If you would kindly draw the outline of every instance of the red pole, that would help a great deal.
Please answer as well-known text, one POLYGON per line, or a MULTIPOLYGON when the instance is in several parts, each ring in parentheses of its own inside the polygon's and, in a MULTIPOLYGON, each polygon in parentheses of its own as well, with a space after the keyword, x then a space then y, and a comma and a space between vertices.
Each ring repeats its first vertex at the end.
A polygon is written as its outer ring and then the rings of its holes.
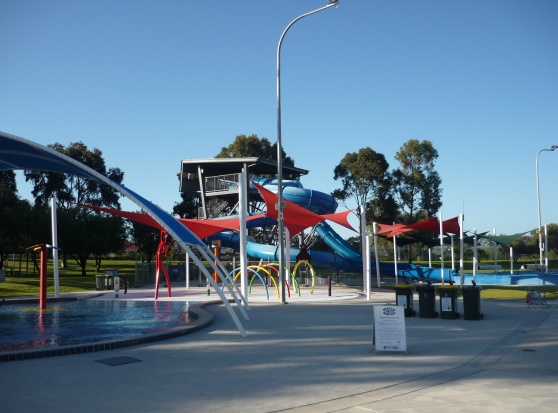
POLYGON ((40 249, 41 253, 40 262, 40 309, 47 309, 47 271, 48 267, 47 254, 47 248, 45 244, 39 244, 36 249, 40 249))
MULTIPOLYGON (((220 246, 216 245, 214 247, 214 254, 218 259, 219 253, 219 247, 220 246)), ((215 272, 214 270, 213 275, 214 281, 217 283, 219 283, 219 278, 216 270, 215 272)), ((215 266, 217 266, 217 261, 214 262, 215 266)))
POLYGON ((48 250, 46 244, 38 244, 31 247, 29 247, 25 250, 40 251, 40 268, 39 272, 40 280, 40 289, 39 302, 41 310, 47 308, 47 280, 48 260, 48 256, 47 254, 48 250))

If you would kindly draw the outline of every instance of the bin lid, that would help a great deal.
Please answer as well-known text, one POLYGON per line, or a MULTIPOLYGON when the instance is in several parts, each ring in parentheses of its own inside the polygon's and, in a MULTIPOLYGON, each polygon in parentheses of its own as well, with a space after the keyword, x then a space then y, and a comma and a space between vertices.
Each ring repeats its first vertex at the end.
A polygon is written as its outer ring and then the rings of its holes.
POLYGON ((438 285, 438 289, 457 289, 459 288, 455 285, 438 285))
POLYGON ((434 290, 435 288, 435 286, 434 285, 426 284, 421 284, 416 286, 417 290, 434 290))

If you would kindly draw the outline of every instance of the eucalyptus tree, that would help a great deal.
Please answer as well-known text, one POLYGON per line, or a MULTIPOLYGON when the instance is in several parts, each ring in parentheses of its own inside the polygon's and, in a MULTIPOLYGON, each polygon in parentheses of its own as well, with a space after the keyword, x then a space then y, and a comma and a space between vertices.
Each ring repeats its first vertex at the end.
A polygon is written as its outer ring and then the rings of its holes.
POLYGON ((32 206, 29 201, 21 198, 18 193, 15 171, 0 171, 0 268, 1 270, 9 254, 17 253, 21 253, 29 247, 42 242, 49 237, 49 218, 46 208, 39 206, 32 206))
MULTIPOLYGON (((99 270, 101 263, 101 257, 110 252, 117 252, 124 244, 125 227, 122 219, 77 206, 77 204, 85 204, 120 209, 119 194, 116 190, 104 184, 78 176, 55 172, 38 170, 29 170, 24 172, 26 180, 33 185, 32 194, 35 199, 35 206, 47 207, 52 197, 56 197, 59 217, 58 239, 63 255, 63 268, 67 256, 72 256, 81 267, 84 275, 88 257, 92 254, 99 270)), ((91 150, 82 142, 74 142, 65 147, 58 142, 48 146, 91 168, 97 172, 118 183, 122 183, 125 174, 118 168, 107 168, 102 151, 96 148, 91 150)))
MULTIPOLYGON (((262 160, 273 161, 277 161, 277 143, 272 144, 266 137, 259 138, 256 134, 248 135, 241 134, 236 136, 235 140, 228 147, 222 147, 216 158, 223 158, 258 157, 262 160)), ((294 166, 294 160, 286 155, 283 149, 282 153, 284 166, 294 166)))
MULTIPOLYGON (((369 147, 365 147, 356 152, 346 154, 334 169, 334 180, 341 180, 341 188, 335 189, 331 194, 349 209, 348 202, 353 201, 358 205, 364 205, 367 222, 377 221, 382 222, 392 222, 396 215, 397 211, 396 205, 391 192, 392 178, 388 170, 389 166, 384 155, 375 151, 369 147)), ((360 216, 360 211, 355 212, 360 216)))
POLYGON ((404 223, 409 224, 435 215, 442 206, 442 198, 441 179, 435 168, 435 162, 438 157, 438 152, 430 141, 408 140, 394 156, 401 166, 393 171, 393 187, 396 201, 404 223))
MULTIPOLYGON (((25 174, 26 181, 33 185, 32 193, 36 204, 48 205, 49 200, 54 196, 57 198, 58 206, 66 209, 75 207, 75 203, 81 203, 114 208, 120 208, 119 198, 120 196, 116 190, 101 183, 74 175, 38 170, 27 170, 25 174)), ((118 183, 122 183, 125 174, 118 168, 107 168, 101 150, 95 148, 90 151, 83 142, 74 142, 65 147, 59 143, 48 146, 91 168, 97 172, 118 183)))

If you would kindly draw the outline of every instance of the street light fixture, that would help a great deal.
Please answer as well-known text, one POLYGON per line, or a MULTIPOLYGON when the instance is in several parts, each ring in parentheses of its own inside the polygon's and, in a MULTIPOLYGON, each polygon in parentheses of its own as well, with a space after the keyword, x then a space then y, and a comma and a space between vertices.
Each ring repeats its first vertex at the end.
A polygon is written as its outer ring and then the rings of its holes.
POLYGON ((538 216, 538 227, 539 243, 540 263, 541 271, 543 267, 543 249, 541 223, 541 217, 540 198, 539 179, 538 166, 539 156, 541 152, 546 151, 553 151, 558 149, 558 145, 553 145, 547 149, 543 149, 538 152, 536 159, 536 170, 537 192, 538 216))
POLYGON ((285 206, 283 199, 282 176, 283 161, 282 156, 281 127, 281 105, 280 82, 280 54, 283 39, 287 32, 298 20, 331 7, 338 5, 338 0, 328 0, 327 5, 304 14, 296 18, 285 28, 280 38, 277 49, 277 170, 277 201, 276 208, 278 212, 278 232, 279 254, 278 258, 279 262, 279 278, 282 288, 282 303, 286 304, 285 293, 285 261, 284 257, 285 253, 285 242, 283 210, 285 206))

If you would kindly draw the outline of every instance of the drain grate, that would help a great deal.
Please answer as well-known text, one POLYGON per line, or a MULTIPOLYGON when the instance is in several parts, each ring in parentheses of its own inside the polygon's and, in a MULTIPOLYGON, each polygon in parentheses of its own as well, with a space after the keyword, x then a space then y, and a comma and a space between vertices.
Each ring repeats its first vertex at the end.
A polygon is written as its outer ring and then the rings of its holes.
POLYGON ((117 366, 131 363, 140 362, 143 360, 126 356, 120 356, 118 357, 113 357, 104 359, 96 360, 94 361, 111 366, 117 366))
POLYGON ((533 349, 528 349, 529 348, 525 349, 522 349, 522 351, 529 352, 534 352, 537 350, 533 349))

